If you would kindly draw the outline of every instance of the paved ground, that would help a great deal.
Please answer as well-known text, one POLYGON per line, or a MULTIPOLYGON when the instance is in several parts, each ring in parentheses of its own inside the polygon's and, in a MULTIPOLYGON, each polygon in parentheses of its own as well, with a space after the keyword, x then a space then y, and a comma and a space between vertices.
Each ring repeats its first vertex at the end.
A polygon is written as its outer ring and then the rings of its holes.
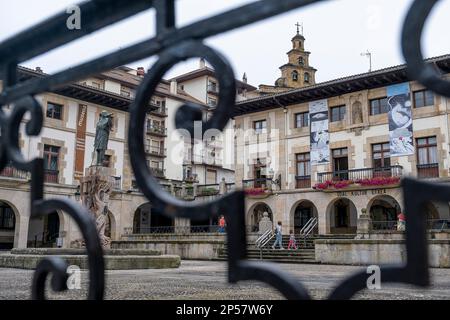
MULTIPOLYGON (((106 299, 278 299, 283 298, 280 294, 270 287, 259 282, 241 282, 236 285, 231 285, 226 282, 226 263, 222 262, 188 261, 182 261, 181 267, 177 269, 149 270, 106 271, 106 299)), ((362 267, 321 265, 277 264, 280 268, 290 272, 307 287, 314 298, 324 298, 328 293, 344 276, 361 269, 362 267)), ((450 269, 431 269, 433 285, 429 290, 418 289, 405 285, 383 285, 381 290, 373 291, 365 290, 354 298, 359 299, 450 299, 450 269)), ((29 299, 31 280, 33 271, 17 269, 0 269, 0 300, 7 299, 29 299)), ((49 293, 49 298, 83 299, 86 294, 87 272, 82 271, 82 290, 71 290, 67 293, 59 294, 49 293)))

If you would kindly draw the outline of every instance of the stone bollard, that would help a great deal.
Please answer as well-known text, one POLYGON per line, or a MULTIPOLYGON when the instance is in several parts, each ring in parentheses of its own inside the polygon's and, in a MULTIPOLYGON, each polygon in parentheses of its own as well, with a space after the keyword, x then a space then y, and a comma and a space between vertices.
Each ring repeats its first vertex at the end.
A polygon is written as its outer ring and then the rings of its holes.
POLYGON ((368 239, 370 238, 371 226, 371 221, 370 214, 367 214, 367 210, 364 208, 362 209, 361 210, 361 215, 358 217, 357 222, 357 234, 355 238, 356 239, 368 239))

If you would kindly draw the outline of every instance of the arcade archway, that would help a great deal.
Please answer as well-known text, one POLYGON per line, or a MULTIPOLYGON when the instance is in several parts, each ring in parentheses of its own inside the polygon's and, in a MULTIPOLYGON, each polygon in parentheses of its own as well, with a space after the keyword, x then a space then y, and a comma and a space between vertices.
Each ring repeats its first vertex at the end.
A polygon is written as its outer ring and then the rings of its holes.
POLYGON ((259 223, 262 218, 263 218, 264 212, 267 212, 270 220, 273 222, 273 214, 271 209, 267 204, 263 203, 258 203, 253 205, 250 209, 248 213, 248 222, 250 226, 251 232, 258 232, 259 230, 259 223))
POLYGON ((27 247, 53 247, 57 246, 57 240, 60 236, 60 228, 62 219, 56 210, 48 215, 30 218, 29 223, 28 236, 27 243, 27 247))
POLYGON ((332 234, 356 234, 357 218, 357 210, 353 202, 347 198, 337 198, 331 202, 328 206, 327 210, 327 214, 329 221, 329 232, 332 234))
POLYGON ((317 212, 317 208, 315 206, 311 201, 307 200, 302 200, 293 206, 292 213, 291 211, 291 216, 293 216, 293 230, 295 234, 300 233, 301 229, 313 218, 318 216, 317 212))
POLYGON ((384 195, 373 198, 369 203, 368 210, 372 223, 372 230, 395 230, 397 227, 398 214, 401 212, 401 207, 397 200, 391 196, 387 195, 384 195))
POLYGON ((152 207, 150 203, 145 203, 139 207, 135 212, 133 220, 133 233, 137 234, 150 233, 174 233, 174 220, 170 218, 160 214, 152 207))
POLYGON ((11 205, 3 201, 0 201, 0 249, 9 249, 13 248, 14 244, 15 231, 16 225, 16 212, 11 205))

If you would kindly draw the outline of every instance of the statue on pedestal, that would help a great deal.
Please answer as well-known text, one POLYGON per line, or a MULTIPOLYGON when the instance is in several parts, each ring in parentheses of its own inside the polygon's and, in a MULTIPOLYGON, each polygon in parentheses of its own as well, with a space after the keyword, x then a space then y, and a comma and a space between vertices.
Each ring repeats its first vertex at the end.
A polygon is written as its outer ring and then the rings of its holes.
POLYGON ((109 137, 109 134, 111 130, 113 122, 112 119, 112 115, 106 111, 102 111, 100 114, 100 118, 96 126, 96 133, 95 138, 94 147, 96 158, 96 166, 102 166, 105 159, 105 152, 107 149, 109 137))
MULTIPOLYGON (((111 240, 105 233, 108 221, 108 204, 114 181, 112 175, 110 168, 104 166, 105 154, 108 146, 109 134, 112 127, 112 114, 102 110, 100 114, 100 118, 96 126, 96 132, 94 145, 93 164, 95 159, 96 164, 91 166, 85 170, 85 176, 81 178, 80 191, 82 204, 87 207, 94 216, 96 222, 96 226, 102 247, 109 248, 111 240)), ((84 242, 78 243, 80 246, 84 246, 84 242)))

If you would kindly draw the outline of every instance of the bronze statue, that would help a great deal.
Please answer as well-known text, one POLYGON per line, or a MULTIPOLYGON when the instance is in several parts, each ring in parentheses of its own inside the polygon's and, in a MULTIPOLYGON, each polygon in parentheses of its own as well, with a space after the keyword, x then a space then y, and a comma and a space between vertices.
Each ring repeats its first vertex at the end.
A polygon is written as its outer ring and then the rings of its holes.
POLYGON ((105 159, 105 152, 108 146, 109 134, 111 130, 113 124, 112 119, 113 114, 111 114, 106 111, 102 111, 100 114, 100 118, 96 126, 96 132, 94 145, 94 149, 96 153, 96 165, 102 166, 105 159))

